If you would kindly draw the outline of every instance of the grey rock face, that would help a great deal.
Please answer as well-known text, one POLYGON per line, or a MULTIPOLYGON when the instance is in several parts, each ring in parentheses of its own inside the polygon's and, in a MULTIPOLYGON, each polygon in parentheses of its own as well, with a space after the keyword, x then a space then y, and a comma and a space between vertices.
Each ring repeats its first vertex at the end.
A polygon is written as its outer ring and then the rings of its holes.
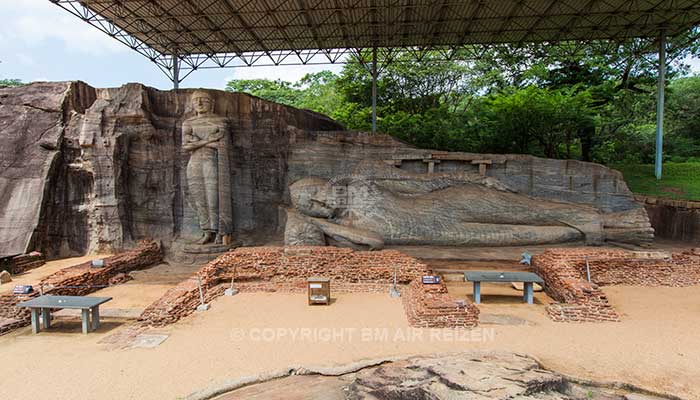
MULTIPOLYGON (((634 200, 619 173, 596 164, 513 155, 493 155, 440 152, 413 148, 388 136, 344 131, 342 126, 322 115, 261 100, 244 94, 207 90, 213 109, 204 121, 225 130, 226 149, 217 149, 217 212, 221 229, 221 207, 229 199, 232 211, 230 229, 234 241, 251 245, 279 242, 286 231, 288 243, 305 243, 379 247, 385 242, 401 242, 409 231, 408 243, 422 240, 453 245, 455 234, 463 235, 462 223, 482 224, 483 217, 452 222, 449 212, 438 213, 434 222, 424 202, 438 205, 432 209, 465 211, 497 212, 511 201, 520 209, 547 202, 567 204, 565 208, 581 210, 575 215, 558 211, 560 206, 546 207, 542 219, 501 221, 479 234, 481 239, 466 238, 455 243, 499 243, 505 235, 527 243, 543 240, 559 241, 580 238, 597 242, 600 238, 639 242, 652 237, 645 211, 634 200), (327 215, 294 211, 289 187, 302 179, 315 178, 325 182, 356 173, 366 177, 371 171, 362 168, 375 162, 391 164, 394 174, 411 174, 410 183, 395 179, 353 180, 348 189, 367 191, 375 214, 347 214, 340 223, 327 215), (390 201, 414 204, 421 212, 404 221, 398 236, 374 215, 401 216, 398 211, 386 209, 390 201), (485 203, 480 193, 495 194, 494 203, 476 207, 477 202, 485 203), (229 159, 229 173, 218 165, 220 153, 229 159), (435 234, 440 224, 445 225, 442 237, 435 234), (531 226, 543 227, 533 237, 531 226), (431 220, 435 227, 417 223, 431 220), (229 182, 230 194, 222 196, 229 182)), ((109 89, 97 89, 80 82, 38 83, 18 88, 0 89, 0 226, 0 256, 41 250, 48 258, 122 249, 142 238, 160 239, 167 249, 201 236, 203 217, 192 196, 194 191, 187 174, 193 153, 184 149, 186 132, 200 131, 192 90, 161 91, 135 84, 109 89)), ((204 187, 213 179, 202 179, 204 187)))
MULTIPOLYGON (((326 367, 306 367, 290 371, 275 372, 226 382, 227 387, 239 387, 216 398, 223 400, 261 400, 274 399, 297 400, 319 399, 348 400, 568 400, 662 400, 658 397, 628 393, 624 390, 603 388, 593 383, 585 385, 573 382, 552 371, 541 369, 536 361, 529 356, 504 352, 471 351, 444 355, 418 356, 385 363, 380 366, 362 366, 360 362, 344 366, 326 367), (261 382, 251 385, 251 380, 261 382)), ((221 393, 222 388, 216 386, 191 394, 188 399, 211 398, 211 393, 221 393)))
POLYGON ((507 353, 466 354, 462 353, 443 357, 418 357, 359 372, 354 381, 349 387, 347 398, 352 400, 369 399, 377 400, 390 399, 430 400, 437 399, 472 399, 477 400, 516 399, 570 399, 563 393, 567 382, 562 377, 554 373, 540 369, 537 363, 530 357, 507 353))
MULTIPOLYGON (((0 256, 25 253, 38 248, 49 258, 83 254, 89 251, 118 250, 146 237, 161 239, 166 247, 179 238, 194 240, 201 234, 200 220, 188 192, 187 170, 190 154, 183 150, 183 125, 196 115, 192 102, 193 90, 160 91, 137 84, 129 84, 119 88, 96 89, 79 82, 62 83, 37 83, 18 88, 0 89, 0 204, 0 256)), ((284 214, 279 211, 285 203, 287 159, 291 141, 303 131, 342 130, 342 126, 322 115, 272 103, 243 94, 209 90, 216 118, 224 121, 228 129, 231 193, 234 238, 249 236, 249 243, 276 235, 283 226, 284 214)))
POLYGON ((288 221, 286 236, 287 243, 299 243, 304 241, 293 233, 316 231, 336 240, 344 241, 354 245, 380 248, 384 243, 398 245, 531 245, 583 240, 588 244, 600 244, 606 239, 617 239, 621 237, 618 229, 606 229, 612 219, 619 218, 628 223, 623 239, 628 237, 651 238, 647 220, 635 225, 634 220, 640 209, 612 216, 590 206, 568 202, 539 199, 519 193, 496 179, 470 172, 414 173, 377 161, 363 161, 356 166, 352 174, 338 176, 326 181, 315 178, 300 179, 289 188, 296 216, 288 221))
POLYGON ((190 155, 186 171, 189 193, 192 206, 195 210, 203 236, 198 243, 205 244, 214 242, 221 243, 228 240, 233 231, 230 155, 230 133, 225 119, 215 115, 213 99, 205 91, 199 91, 194 93, 192 97, 193 106, 197 115, 183 122, 183 147, 190 155))
MULTIPOLYGON (((0 257, 25 253, 33 246, 32 241, 35 235, 62 236, 66 231, 74 229, 71 236, 82 237, 81 228, 63 227, 49 231, 40 227, 41 221, 52 218, 46 212, 46 205, 55 202, 63 203, 63 187, 57 187, 55 191, 48 189, 51 184, 56 184, 53 178, 62 171, 64 158, 61 149, 63 145, 65 127, 75 119, 75 112, 84 111, 95 98, 95 90, 82 83, 39 83, 20 88, 0 89, 0 185, 0 257)), ((83 189, 77 186, 67 201, 83 197, 83 189)), ((67 246, 74 244, 69 239, 67 246)))

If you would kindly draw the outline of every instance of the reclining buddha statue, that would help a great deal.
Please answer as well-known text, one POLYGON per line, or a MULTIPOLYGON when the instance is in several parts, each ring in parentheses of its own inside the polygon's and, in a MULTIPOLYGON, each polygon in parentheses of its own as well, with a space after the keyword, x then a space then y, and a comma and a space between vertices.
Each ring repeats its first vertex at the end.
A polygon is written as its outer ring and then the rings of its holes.
POLYGON ((509 246, 547 244, 580 241, 588 245, 599 244, 606 240, 637 242, 649 240, 654 236, 646 214, 642 208, 620 213, 604 213, 592 206, 540 199, 516 192, 496 179, 469 172, 452 172, 421 174, 400 169, 380 161, 362 161, 351 174, 328 180, 313 177, 301 179, 290 186, 292 208, 288 210, 285 238, 286 245, 337 245, 358 248, 380 249, 385 245, 509 246))

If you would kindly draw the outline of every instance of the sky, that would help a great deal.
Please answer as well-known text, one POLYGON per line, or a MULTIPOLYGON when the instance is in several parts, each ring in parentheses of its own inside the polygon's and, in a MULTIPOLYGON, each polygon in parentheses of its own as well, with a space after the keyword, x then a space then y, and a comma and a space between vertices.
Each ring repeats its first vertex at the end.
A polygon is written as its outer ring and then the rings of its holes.
MULTIPOLYGON (((173 85, 157 66, 141 55, 47 0, 0 0, 0 79, 19 79, 25 82, 38 81, 53 81, 82 80, 95 87, 114 87, 131 82, 138 82, 161 89, 169 89, 173 85)), ((299 80, 306 74, 326 69, 339 72, 343 65, 326 65, 270 67, 246 67, 222 69, 197 70, 181 83, 181 87, 202 87, 223 89, 227 81, 234 79, 252 79, 259 78, 280 79, 292 82, 299 80)))
MULTIPOLYGON (((19 79, 25 82, 81 80, 95 87, 116 87, 131 82, 138 82, 161 89, 168 89, 172 87, 170 80, 149 60, 47 0, 0 0, 0 79, 19 79)), ((253 79, 258 78, 279 79, 295 82, 307 73, 326 69, 339 72, 343 65, 315 65, 307 66, 247 67, 224 69, 197 70, 182 83, 180 87, 202 87, 223 89, 227 81, 234 79, 253 79)), ((694 73, 700 73, 700 59, 689 60, 694 73)))

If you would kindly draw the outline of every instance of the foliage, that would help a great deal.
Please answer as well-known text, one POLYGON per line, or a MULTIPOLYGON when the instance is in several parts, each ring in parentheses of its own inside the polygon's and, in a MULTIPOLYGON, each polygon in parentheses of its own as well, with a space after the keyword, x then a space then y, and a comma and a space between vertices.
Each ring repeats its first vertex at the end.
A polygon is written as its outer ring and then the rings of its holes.
MULTIPOLYGON (((623 43, 602 41, 583 43, 566 42, 555 45, 494 45, 474 49, 480 56, 476 59, 456 55, 454 61, 437 61, 443 56, 435 52, 423 52, 418 62, 413 55, 379 52, 380 68, 377 81, 378 130, 417 146, 442 150, 493 153, 522 153, 559 158, 571 158, 610 164, 628 163, 637 164, 653 164, 655 152, 657 45, 653 40, 635 39, 623 43)), ((367 64, 370 54, 364 51, 346 65, 338 76, 328 71, 308 75, 296 83, 263 80, 233 81, 226 86, 228 90, 243 91, 274 101, 323 113, 346 125, 348 129, 371 130, 371 73, 367 64)), ((700 77, 688 76, 688 67, 683 61, 687 56, 700 54, 699 29, 669 38, 668 48, 667 101, 664 143, 665 161, 680 162, 693 160, 700 156, 700 77)))
POLYGON ((625 180, 629 187, 634 192, 648 195, 699 201, 700 199, 700 159, 696 162, 680 163, 668 162, 664 163, 662 175, 662 179, 657 180, 654 174, 654 165, 650 164, 627 164, 617 165, 614 167, 623 173, 625 180))
POLYGON ((483 115, 487 129, 488 150, 503 153, 526 153, 555 158, 571 158, 578 131, 586 126, 593 124, 594 110, 591 106, 591 95, 585 91, 577 92, 576 87, 565 89, 552 89, 530 86, 523 89, 518 89, 490 96, 484 104, 483 115))
POLYGON ((227 83, 225 90, 233 92, 243 92, 275 102, 293 106, 297 104, 301 95, 299 90, 292 84, 286 81, 278 80, 274 81, 266 79, 255 79, 251 80, 232 80, 227 83))
POLYGON ((340 102, 339 96, 335 88, 335 82, 338 77, 330 71, 321 71, 321 72, 305 75, 302 79, 295 83, 279 80, 256 79, 250 80, 232 80, 228 82, 225 90, 233 92, 245 92, 258 97, 299 108, 311 110, 332 116, 340 102))
POLYGON ((674 80, 669 86, 667 109, 668 121, 666 125, 668 132, 665 139, 666 145, 666 153, 671 155, 670 159, 688 159, 693 157, 700 158, 700 76, 694 76, 674 80))
POLYGON ((24 84, 21 80, 17 79, 0 79, 0 88, 4 88, 15 87, 23 86, 24 84))

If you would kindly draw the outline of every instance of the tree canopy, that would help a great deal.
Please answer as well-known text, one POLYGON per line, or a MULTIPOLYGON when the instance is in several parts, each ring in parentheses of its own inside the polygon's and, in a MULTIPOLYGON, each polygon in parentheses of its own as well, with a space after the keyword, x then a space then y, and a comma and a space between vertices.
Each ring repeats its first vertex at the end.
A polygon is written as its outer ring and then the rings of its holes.
MULTIPOLYGON (((425 52, 419 61, 406 54, 392 55, 391 63, 380 57, 381 70, 378 79, 378 130, 421 147, 455 151, 517 153, 609 163, 625 161, 643 163, 653 161, 657 72, 657 45, 652 41, 639 39, 623 43, 602 42, 517 46, 485 46, 478 59, 467 61, 444 61, 439 53, 425 52)), ((266 99, 327 114, 354 130, 371 130, 371 77, 368 66, 356 61, 349 61, 338 75, 326 71, 307 75, 298 82, 259 80, 235 80, 228 83, 226 90, 247 92, 266 99)), ((676 162, 700 158, 700 77, 689 75, 689 68, 683 61, 690 55, 699 55, 699 45, 694 38, 697 32, 692 31, 670 39, 668 45, 667 85, 666 156, 676 162)))
POLYGON ((17 79, 0 79, 0 88, 14 87, 23 86, 24 84, 21 80, 17 79))

